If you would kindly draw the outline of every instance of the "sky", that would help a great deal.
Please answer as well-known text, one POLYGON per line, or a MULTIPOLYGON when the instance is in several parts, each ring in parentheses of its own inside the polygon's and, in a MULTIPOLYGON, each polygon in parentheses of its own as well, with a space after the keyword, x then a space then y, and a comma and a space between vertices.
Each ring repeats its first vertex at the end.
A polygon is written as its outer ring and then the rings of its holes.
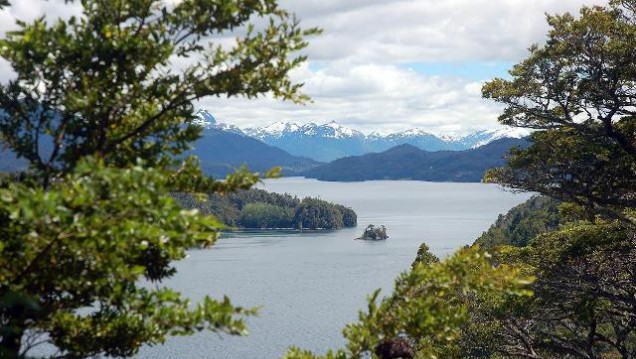
MULTIPOLYGON (((305 84, 302 91, 312 98, 311 104, 299 105, 267 97, 250 99, 205 98, 195 105, 214 114, 218 121, 243 127, 257 127, 280 121, 304 123, 311 122, 325 123, 333 121, 367 133, 374 132, 388 133, 417 128, 440 134, 464 134, 474 130, 492 128, 498 125, 496 119, 502 109, 500 105, 481 98, 481 85, 494 77, 505 77, 509 68, 526 57, 531 43, 544 43, 548 29, 544 14, 577 13, 583 5, 604 5, 606 1, 596 0, 279 0, 280 6, 295 13, 304 27, 321 27, 323 34, 309 38, 310 46, 303 51, 309 60, 291 74, 293 81, 305 84)), ((16 19, 32 19, 43 14, 51 17, 68 16, 79 11, 79 1, 65 6, 63 0, 12 0, 13 6, 0 12, 0 33, 10 30, 16 19)), ((0 82, 10 78, 11 71, 6 62, 0 61, 0 82)))

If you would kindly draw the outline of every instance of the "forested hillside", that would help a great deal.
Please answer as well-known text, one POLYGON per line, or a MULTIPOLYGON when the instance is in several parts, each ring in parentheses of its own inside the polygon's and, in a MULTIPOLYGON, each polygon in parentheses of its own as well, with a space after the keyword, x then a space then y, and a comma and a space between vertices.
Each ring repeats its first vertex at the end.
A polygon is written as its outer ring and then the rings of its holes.
POLYGON ((562 217, 559 211, 559 206, 562 202, 546 196, 535 196, 529 200, 513 208, 505 214, 501 214, 493 225, 474 242, 484 248, 492 248, 499 245, 510 245, 520 247, 525 247, 529 241, 538 235, 545 232, 556 230, 562 221, 562 217))
POLYGON ((209 196, 209 200, 204 202, 196 201, 192 196, 184 194, 175 194, 175 198, 186 208, 196 208, 207 214, 212 214, 228 226, 239 228, 255 228, 314 229, 335 229, 347 227, 355 227, 357 223, 357 215, 351 208, 314 198, 299 199, 288 194, 277 194, 258 189, 251 189, 225 194, 213 194, 209 196))
POLYGON ((517 146, 524 147, 528 145, 527 139, 505 139, 498 140, 475 149, 463 151, 450 151, 428 152, 411 145, 401 145, 384 152, 344 158, 309 170, 303 173, 305 177, 329 181, 348 181, 381 180, 385 179, 396 180, 402 179, 432 181, 465 182, 479 182, 488 168, 500 166, 505 163, 505 157, 511 147, 517 146))

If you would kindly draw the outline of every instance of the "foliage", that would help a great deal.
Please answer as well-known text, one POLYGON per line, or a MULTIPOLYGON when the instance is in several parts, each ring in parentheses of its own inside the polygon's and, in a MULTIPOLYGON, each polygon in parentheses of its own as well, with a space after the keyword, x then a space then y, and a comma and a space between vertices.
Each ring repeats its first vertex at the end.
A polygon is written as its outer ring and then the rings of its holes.
POLYGON ((412 265, 413 269, 419 263, 426 265, 428 265, 439 262, 439 258, 433 254, 429 252, 429 247, 426 243, 422 243, 418 249, 416 257, 412 265))
POLYGON ((508 166, 490 173, 490 180, 515 188, 533 190, 564 200, 587 206, 590 213, 600 211, 616 217, 626 207, 635 208, 633 190, 636 184, 636 124, 633 104, 636 74, 636 48, 633 40, 636 36, 636 3, 632 0, 610 1, 609 7, 583 7, 579 18, 567 14, 547 17, 551 27, 546 44, 531 46, 529 57, 510 71, 511 80, 496 79, 483 86, 483 95, 507 106, 499 120, 504 124, 546 130, 532 135, 534 144, 526 150, 514 152, 508 166))
MULTIPOLYGON (((467 248, 442 261, 426 264, 418 263, 409 271, 404 273, 397 278, 393 292, 387 297, 379 299, 379 290, 369 297, 367 311, 359 313, 359 321, 346 326, 344 333, 347 343, 346 348, 327 355, 326 358, 359 358, 363 357, 384 358, 398 358, 394 356, 382 356, 390 349, 401 348, 403 354, 407 353, 406 344, 416 358, 431 358, 438 357, 440 348, 452 345, 460 337, 462 325, 468 320, 469 297, 503 293, 514 296, 526 296, 531 293, 524 288, 532 279, 521 276, 518 269, 505 265, 494 267, 490 262, 488 255, 476 248, 467 248)), ((310 353, 294 348, 285 357, 291 359, 320 358, 310 353)))
POLYGON ((22 345, 22 353, 29 352, 29 345, 43 339, 52 343, 65 355, 85 357, 101 354, 113 356, 131 356, 144 344, 162 343, 168 335, 182 335, 205 329, 240 334, 247 330, 241 316, 254 312, 232 306, 226 297, 222 302, 207 298, 195 306, 168 288, 154 289, 140 281, 157 282, 172 275, 176 272, 171 262, 185 257, 185 250, 194 246, 208 246, 214 243, 220 223, 210 217, 184 210, 165 193, 171 179, 164 172, 138 166, 122 169, 106 168, 102 163, 88 161, 80 163, 74 172, 46 190, 12 182, 0 191, 0 320, 4 357, 12 357, 22 345), (7 305, 19 299, 18 305, 7 305))
POLYGON ((196 201, 194 197, 186 194, 173 194, 185 208, 198 208, 201 212, 212 214, 226 224, 233 227, 246 228, 265 228, 336 229, 346 227, 355 227, 357 223, 357 214, 350 208, 313 198, 299 199, 288 194, 277 194, 258 189, 251 189, 231 193, 219 194, 209 194, 209 201, 196 201))
POLYGON ((371 224, 367 226, 367 227, 364 231, 361 237, 357 238, 359 239, 368 240, 383 240, 388 238, 386 231, 385 225, 381 225, 380 227, 375 227, 375 225, 371 224))
POLYGON ((471 304, 471 318, 463 331, 459 342, 462 349, 460 357, 465 357, 478 349, 482 358, 551 358, 555 357, 572 358, 632 358, 636 352, 636 263, 636 238, 633 231, 616 222, 586 223, 570 223, 557 231, 541 234, 525 248, 502 248, 497 260, 514 265, 536 275, 536 280, 531 287, 535 296, 525 298, 496 296, 478 305, 471 304))
POLYGON ((531 250, 539 279, 535 284, 536 297, 532 302, 532 315, 527 318, 536 322, 529 336, 536 349, 550 353, 565 353, 571 357, 608 357, 633 358, 636 354, 636 238, 634 232, 617 223, 602 223, 571 225, 560 231, 543 235, 533 242, 531 250))
MULTIPOLYGON (((206 297, 196 306, 167 288, 154 289, 150 285, 174 274, 172 261, 184 258, 186 249, 199 245, 212 245, 221 223, 211 217, 182 209, 169 194, 173 192, 224 193, 251 187, 260 178, 244 168, 218 182, 202 176, 199 163, 193 158, 183 159, 183 155, 202 130, 193 124, 193 102, 206 96, 243 96, 250 98, 266 94, 298 102, 308 100, 287 75, 305 59, 293 54, 306 46, 305 37, 316 33, 317 29, 302 30, 293 15, 278 7, 276 0, 185 0, 176 2, 159 0, 81 0, 82 16, 53 20, 42 17, 30 23, 19 21, 17 30, 0 39, 0 55, 12 66, 17 78, 0 87, 0 137, 8 149, 29 163, 30 173, 0 180, 0 356, 12 358, 25 354, 40 340, 59 348, 59 357, 132 356, 141 345, 160 343, 169 335, 183 335, 206 329, 234 334, 245 333, 243 317, 254 312, 233 306, 227 298, 217 301, 206 297), (232 46, 219 39, 236 29, 245 29, 232 46), (258 31, 253 23, 264 23, 258 31)), ((9 4, 0 0, 0 8, 9 4)))
POLYGON ((294 218, 299 228, 316 229, 323 229, 349 227, 353 227, 357 225, 357 216, 353 210, 344 206, 331 204, 328 202, 318 199, 307 197, 302 200, 300 204, 296 209, 294 218))
POLYGON ((506 167, 496 169, 489 172, 488 179, 510 187, 539 192, 546 195, 586 207, 590 217, 600 212, 610 216, 615 216, 625 208, 636 208, 636 201, 633 192, 636 187, 636 156, 629 154, 616 145, 608 138, 602 138, 592 142, 572 129, 562 129, 540 132, 532 135, 533 145, 526 150, 517 149, 513 151, 506 167))
POLYGON ((206 96, 243 96, 250 98, 267 93, 282 98, 301 102, 308 99, 298 92, 300 85, 290 82, 288 73, 305 59, 292 54, 306 46, 305 36, 317 33, 316 29, 302 30, 293 16, 277 6, 276 0, 248 1, 184 0, 172 5, 162 0, 82 0, 82 16, 51 21, 41 18, 31 23, 18 22, 19 28, 0 41, 1 54, 17 72, 17 78, 0 89, 0 106, 5 111, 0 118, 0 132, 11 149, 24 158, 46 178, 56 173, 70 171, 83 156, 92 155, 104 158, 107 164, 126 165, 141 156, 151 166, 168 164, 171 155, 182 153, 199 134, 200 128, 192 125, 193 109, 192 102, 206 96), (246 28, 245 35, 237 37, 233 46, 221 46, 218 37, 240 27, 246 28), (263 19, 266 25, 258 32, 251 21, 263 19))
POLYGON ((247 228, 289 228, 290 223, 294 223, 294 210, 291 208, 286 208, 265 203, 250 203, 245 206, 241 212, 240 223, 247 228))
POLYGON ((521 247, 525 247, 533 238, 539 234, 557 229, 563 220, 559 210, 560 201, 544 196, 535 196, 527 201, 513 208, 504 215, 500 215, 494 224, 475 241, 475 244, 487 249, 502 245, 509 245, 521 247))

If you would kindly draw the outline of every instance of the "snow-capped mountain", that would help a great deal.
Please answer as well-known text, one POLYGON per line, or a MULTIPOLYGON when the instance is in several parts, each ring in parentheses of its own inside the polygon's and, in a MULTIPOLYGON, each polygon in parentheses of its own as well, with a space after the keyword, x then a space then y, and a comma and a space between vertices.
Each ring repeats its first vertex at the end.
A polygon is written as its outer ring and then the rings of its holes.
POLYGON ((363 154, 369 152, 364 148, 366 137, 363 133, 341 125, 334 121, 325 124, 309 123, 305 124, 277 122, 264 127, 256 128, 248 128, 243 130, 246 135, 256 138, 270 145, 281 148, 290 153, 320 161, 328 161, 346 156, 363 154))
POLYGON ((261 128, 247 128, 242 131, 248 135, 262 140, 267 139, 274 138, 278 139, 291 136, 294 137, 313 137, 339 139, 353 138, 357 137, 364 138, 364 134, 358 131, 345 127, 333 121, 326 124, 307 123, 303 125, 292 122, 290 123, 277 122, 261 128))
POLYGON ((293 122, 277 122, 261 127, 240 129, 235 126, 218 123, 212 114, 204 110, 200 110, 196 115, 204 127, 221 129, 227 131, 241 134, 261 140, 267 144, 281 148, 293 155, 307 157, 319 161, 327 162, 343 157, 360 155, 372 152, 381 152, 402 144, 409 144, 424 150, 431 151, 449 150, 453 151, 464 150, 479 147, 498 139, 507 138, 521 138, 530 135, 529 130, 509 127, 501 127, 493 129, 476 131, 464 136, 437 135, 422 129, 412 129, 387 135, 376 133, 366 134, 342 125, 334 121, 322 124, 316 123, 301 124, 293 122))
POLYGON ((494 129, 476 131, 464 136, 437 135, 422 129, 412 129, 386 135, 375 133, 367 135, 332 121, 326 124, 309 123, 305 124, 278 122, 263 127, 243 129, 246 135, 259 139, 268 144, 279 147, 295 155, 308 157, 320 161, 331 161, 341 157, 362 155, 371 152, 381 152, 393 147, 403 144, 409 144, 428 151, 450 150, 455 151, 464 150, 479 147, 501 138, 520 138, 530 135, 529 131, 525 129, 502 127, 494 129))
POLYGON ((500 128, 477 131, 463 137, 458 138, 453 142, 460 143, 463 147, 472 148, 476 148, 484 145, 496 140, 504 138, 514 138, 519 139, 530 135, 530 131, 522 128, 506 127, 502 127, 500 128))
POLYGON ((216 129, 242 135, 246 135, 241 129, 236 126, 222 123, 219 123, 213 115, 209 111, 201 109, 195 113, 195 118, 192 123, 198 125, 206 129, 216 129))
POLYGON ((301 126, 295 123, 276 122, 264 127, 256 128, 247 128, 242 131, 249 136, 260 139, 268 137, 279 138, 285 135, 285 134, 298 132, 301 126))
POLYGON ((201 109, 195 113, 195 118, 192 122, 192 123, 200 126, 204 128, 204 129, 213 128, 215 127, 217 123, 216 119, 211 113, 206 110, 201 109))

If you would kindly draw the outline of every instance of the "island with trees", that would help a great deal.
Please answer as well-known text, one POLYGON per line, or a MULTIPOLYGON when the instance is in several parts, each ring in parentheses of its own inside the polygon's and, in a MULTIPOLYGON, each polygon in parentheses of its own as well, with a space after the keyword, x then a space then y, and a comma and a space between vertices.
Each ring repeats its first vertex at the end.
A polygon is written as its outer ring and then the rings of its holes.
POLYGON ((361 236, 355 239, 362 240, 370 240, 374 241, 383 240, 387 239, 388 237, 385 226, 383 225, 377 227, 373 224, 369 224, 361 236))
POLYGON ((207 200, 201 201, 190 195, 181 193, 173 195, 185 208, 195 208, 203 213, 213 215, 231 228, 256 229, 337 229, 357 226, 357 215, 354 210, 345 206, 314 198, 307 197, 302 199, 288 194, 278 194, 259 189, 250 189, 224 194, 213 193, 209 195, 207 200))

